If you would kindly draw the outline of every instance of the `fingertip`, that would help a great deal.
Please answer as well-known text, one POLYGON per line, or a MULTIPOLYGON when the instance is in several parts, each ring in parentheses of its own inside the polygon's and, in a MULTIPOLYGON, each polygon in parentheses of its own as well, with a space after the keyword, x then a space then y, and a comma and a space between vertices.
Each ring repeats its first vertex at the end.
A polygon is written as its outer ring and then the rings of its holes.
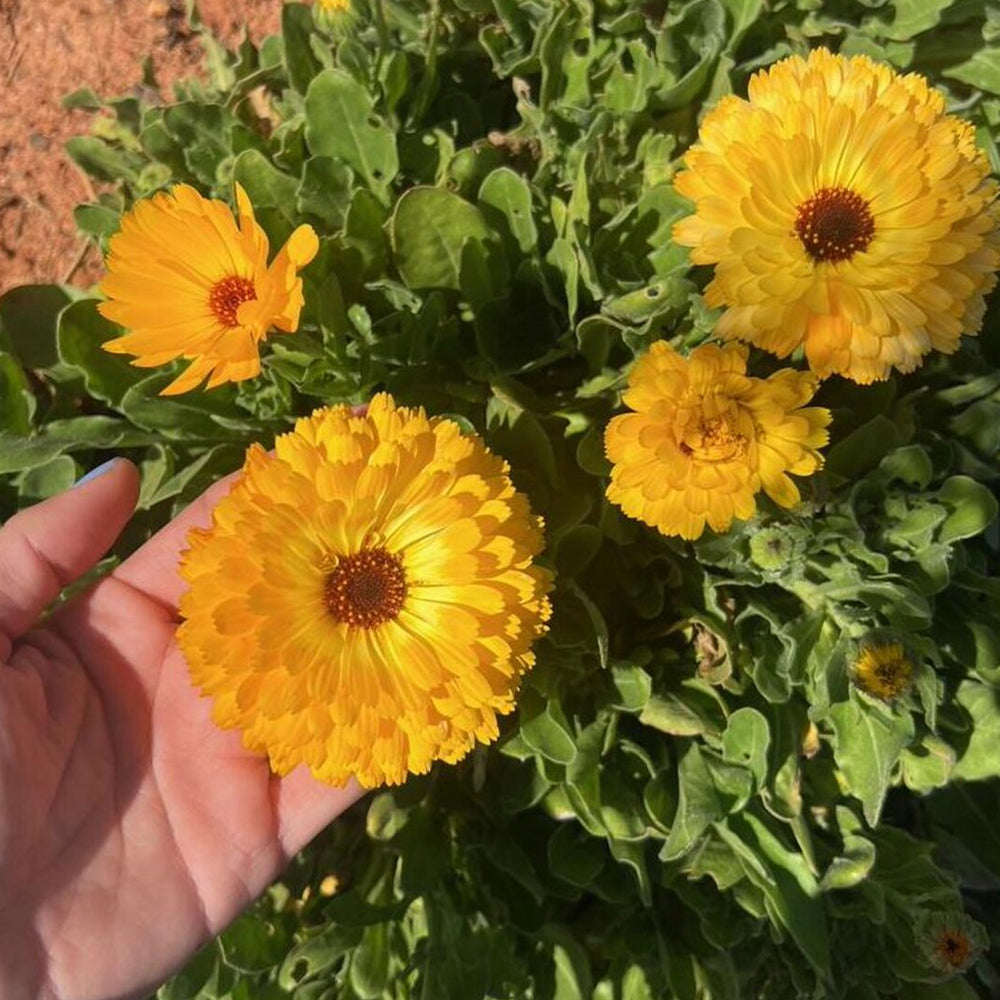
POLYGON ((129 498, 133 510, 137 501, 140 488, 140 475, 135 465, 124 457, 115 457, 84 474, 71 489, 89 494, 93 493, 98 496, 105 494, 118 500, 129 498))

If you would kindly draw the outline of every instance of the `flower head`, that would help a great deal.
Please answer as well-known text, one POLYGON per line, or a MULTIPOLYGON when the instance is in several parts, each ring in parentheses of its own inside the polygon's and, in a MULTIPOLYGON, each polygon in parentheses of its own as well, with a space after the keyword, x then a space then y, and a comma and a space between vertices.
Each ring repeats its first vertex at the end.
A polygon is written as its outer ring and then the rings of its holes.
POLYGON ((276 441, 273 457, 255 445, 248 453, 242 478, 215 510, 211 529, 191 531, 180 574, 191 585, 182 600, 178 640, 195 684, 214 699, 214 718, 221 727, 242 729, 246 747, 268 754, 273 770, 283 775, 302 762, 321 780, 341 785, 353 775, 365 786, 402 782, 408 772, 427 772, 433 760, 458 761, 478 742, 489 742, 498 736, 497 715, 511 712, 520 678, 533 662, 532 643, 546 628, 551 575, 532 562, 543 546, 541 524, 508 477, 506 463, 489 452, 479 438, 463 435, 456 423, 396 405, 388 395, 378 395, 362 417, 344 405, 318 410, 276 441))
POLYGON ((303 302, 302 283, 297 272, 311 261, 318 249, 316 234, 308 224, 298 227, 268 267, 268 238, 254 218, 253 209, 244 190, 236 185, 239 227, 225 203, 203 197, 194 188, 182 184, 140 202, 123 218, 120 232, 111 238, 107 263, 108 272, 99 287, 107 299, 98 306, 104 316, 131 331, 102 345, 109 352, 135 355, 135 366, 154 367, 182 357, 192 362, 185 371, 162 391, 165 396, 191 390, 208 377, 208 388, 253 377, 260 373, 259 344, 273 326, 286 332, 296 331, 303 302))
POLYGON ((810 367, 823 378, 837 372, 863 384, 888 377, 892 369, 912 372, 932 349, 953 353, 962 334, 976 334, 984 314, 984 295, 994 287, 1000 260, 1000 205, 985 154, 976 147, 972 125, 946 113, 944 98, 916 74, 901 76, 863 56, 841 57, 819 48, 808 56, 785 59, 751 79, 747 100, 727 95, 703 120, 698 143, 685 156, 686 169, 676 179, 677 190, 694 201, 696 213, 675 225, 674 240, 691 247, 695 264, 715 264, 715 274, 705 293, 709 306, 726 308, 716 328, 723 338, 745 340, 783 357, 803 345, 810 367))
POLYGON ((892 639, 885 639, 876 637, 861 644, 851 669, 851 677, 856 687, 867 694, 886 702, 899 698, 909 690, 915 673, 915 664, 910 654, 902 642, 892 639))
POLYGON ((806 547, 802 536, 787 526, 779 524, 773 524, 754 531, 749 540, 749 552, 751 561, 767 574, 778 575, 785 571, 795 572, 806 547))
POLYGON ((355 12, 352 0, 315 0, 314 11, 317 22, 325 27, 335 31, 344 29, 352 23, 355 17, 355 12))
POLYGON ((815 375, 785 369, 764 380, 746 375, 747 348, 739 345, 701 345, 686 360, 660 340, 635 365, 623 400, 633 412, 612 418, 605 433, 606 452, 613 465, 607 497, 627 514, 657 528, 661 533, 695 539, 701 535, 706 523, 715 531, 727 531, 734 518, 748 519, 756 512, 755 494, 763 489, 779 506, 792 507, 801 497, 789 474, 810 475, 823 465, 817 449, 827 443, 828 410, 805 406, 816 389, 815 375))
POLYGON ((925 955, 930 964, 942 972, 956 974, 967 970, 988 947, 988 936, 983 926, 962 912, 948 913, 934 913, 926 919, 919 937, 925 955))

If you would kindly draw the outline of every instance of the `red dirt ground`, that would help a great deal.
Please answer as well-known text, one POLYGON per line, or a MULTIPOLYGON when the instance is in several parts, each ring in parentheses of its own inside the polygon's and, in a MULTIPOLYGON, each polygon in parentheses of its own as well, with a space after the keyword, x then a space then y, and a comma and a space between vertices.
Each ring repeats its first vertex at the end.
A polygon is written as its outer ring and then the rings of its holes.
MULTIPOLYGON (((149 53, 161 88, 168 95, 173 80, 197 72, 202 56, 201 44, 184 18, 185 0, 0 0, 0 294, 16 285, 40 282, 69 282, 86 288, 100 277, 100 255, 74 230, 73 207, 91 197, 91 183, 63 152, 63 143, 72 135, 87 132, 90 115, 82 110, 65 111, 60 102, 63 95, 86 85, 104 97, 133 92, 141 80, 141 60, 149 53)), ((279 29, 281 0, 198 0, 201 19, 229 44, 236 44, 245 25, 255 41, 279 29)))

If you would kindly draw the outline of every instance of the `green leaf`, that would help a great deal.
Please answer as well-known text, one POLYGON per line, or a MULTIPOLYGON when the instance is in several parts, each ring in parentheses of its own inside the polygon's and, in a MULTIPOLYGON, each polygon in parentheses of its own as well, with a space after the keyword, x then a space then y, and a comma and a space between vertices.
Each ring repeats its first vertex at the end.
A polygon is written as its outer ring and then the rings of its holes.
POLYGON ((494 236, 478 209, 457 195, 441 188, 417 187, 409 190, 399 199, 390 222, 390 236, 399 272, 407 286, 415 290, 435 288, 459 289, 463 245, 467 240, 485 242, 494 236))
POLYGON ((146 446, 159 442, 159 436, 137 430, 124 421, 102 416, 91 416, 48 422, 34 436, 25 437, 0 433, 0 474, 21 471, 39 466, 66 452, 146 446))
POLYGON ((906 41, 921 33, 934 27, 940 22, 942 13, 954 4, 955 0, 894 0, 895 16, 891 25, 882 32, 883 36, 896 41, 906 41))
POLYGON ((1000 94, 1000 66, 996 57, 996 48, 988 45, 979 51, 974 53, 971 58, 957 66, 946 68, 942 71, 945 76, 956 79, 973 87, 995 94, 1000 94))
POLYGON ((317 75, 309 86, 305 100, 306 140, 313 154, 334 158, 350 166, 383 202, 388 202, 388 188, 398 172, 398 158, 395 137, 391 129, 375 116, 372 99, 367 89, 341 69, 327 69, 317 75))
POLYGON ((601 667, 606 669, 608 665, 609 636, 607 624, 601 610, 585 591, 574 580, 570 580, 567 586, 583 607, 592 627, 595 644, 601 667))
POLYGON ((267 919, 252 912, 239 918, 220 935, 219 941, 225 963, 238 971, 251 973, 269 970, 281 961, 289 948, 291 941, 287 931, 282 923, 267 919))
POLYGON ((147 494, 146 503, 150 507, 165 500, 178 497, 192 500, 215 481, 241 467, 244 456, 244 449, 236 446, 223 444, 212 448, 179 470, 161 481, 147 494))
POLYGON ((77 463, 67 455, 61 455, 44 464, 29 470, 19 477, 19 497, 21 501, 34 502, 48 498, 69 489, 76 481, 77 463))
POLYGON ((291 84, 301 95, 306 93, 310 83, 322 67, 313 51, 310 43, 314 35, 313 14, 310 7, 299 3, 284 3, 281 12, 281 35, 283 43, 283 60, 291 84))
POLYGON ((353 193, 354 175, 350 167, 340 161, 324 156, 315 156, 306 161, 300 185, 297 192, 297 211, 313 215, 325 222, 332 232, 338 232, 343 226, 353 193))
POLYGON ((995 892, 1000 890, 1000 830, 996 821, 1000 813, 1000 783, 993 781, 971 783, 960 781, 936 791, 923 801, 934 828, 934 840, 939 844, 945 864, 961 875, 963 885, 975 889, 995 892))
POLYGON ((384 923, 376 923, 365 927, 360 944, 352 954, 349 970, 349 978, 352 989, 361 1000, 378 1000, 383 994, 388 983, 389 965, 388 925, 384 923))
POLYGON ((255 210, 265 207, 274 208, 283 216, 290 230, 294 228, 298 221, 294 211, 300 180, 275 168, 271 161, 258 150, 250 149, 238 155, 233 166, 233 180, 244 188, 255 210))
POLYGON ((612 680, 617 693, 617 707, 627 712, 641 712, 649 701, 652 689, 652 681, 650 676, 641 666, 634 664, 614 664, 611 668, 612 680))
POLYGON ((222 106, 214 104, 204 104, 192 101, 167 107, 163 113, 163 125, 182 150, 184 159, 192 173, 205 185, 214 186, 219 179, 219 168, 223 161, 231 155, 229 142, 231 118, 222 106))
POLYGON ((969 741, 956 764, 951 776, 958 780, 975 781, 1000 776, 1000 701, 995 688, 972 680, 965 680, 959 686, 954 699, 971 717, 971 733, 969 741))
POLYGON ((834 757, 852 794, 862 801, 865 818, 872 827, 877 824, 893 773, 902 751, 913 739, 914 730, 913 719, 909 712, 901 712, 888 717, 881 710, 862 705, 853 699, 831 706, 829 717, 835 733, 834 757))
POLYGON ((590 889, 607 860, 607 850, 601 841, 573 822, 564 822, 557 827, 548 842, 547 855, 550 870, 552 874, 582 889, 590 889))
POLYGON ((285 990, 292 990, 302 981, 326 972, 361 943, 362 931, 360 927, 347 927, 331 924, 320 929, 318 933, 301 942, 287 954, 278 972, 276 983, 285 990))
POLYGON ((92 111, 100 111, 104 105, 102 101, 90 87, 81 87, 65 95, 61 100, 61 105, 65 110, 81 109, 92 111))
POLYGON ((531 860, 515 839, 510 836, 500 833, 486 847, 486 857, 489 862, 508 875, 530 894, 537 903, 541 904, 546 896, 545 890, 534 869, 531 860))
POLYGON ((858 479, 880 462, 883 457, 899 443, 900 433, 895 423, 880 413, 827 450, 825 466, 827 470, 851 481, 858 479))
POLYGON ((405 826, 408 819, 408 811, 399 807, 392 792, 382 792, 372 798, 368 810, 366 820, 366 832, 371 839, 382 841, 391 841, 405 826))
POLYGON ((97 309, 98 300, 86 299, 74 303, 65 309, 59 318, 58 337, 59 356, 63 362, 80 372, 91 395, 117 408, 128 390, 147 376, 145 372, 132 366, 124 355, 108 353, 101 345, 123 334, 122 328, 101 316, 97 309))
POLYGON ((919 742, 904 750, 900 758, 902 780, 907 787, 920 794, 924 794, 934 789, 944 787, 949 781, 955 766, 956 756, 954 749, 931 732, 923 735, 919 742))
POLYGON ((688 2, 670 9, 664 21, 657 43, 657 62, 670 72, 673 79, 667 86, 658 88, 656 95, 656 106, 662 110, 679 108, 693 100, 707 86, 726 39, 726 19, 724 7, 716 0, 688 0, 688 2))
POLYGON ((15 358, 6 352, 0 351, 0 432, 26 435, 31 429, 36 405, 36 401, 24 372, 15 358))
POLYGON ((374 277, 384 271, 388 255, 388 248, 384 230, 386 219, 386 213, 382 204, 371 192, 364 188, 358 188, 354 192, 345 220, 344 233, 347 243, 361 254, 365 274, 370 277, 374 277))
POLYGON ((946 543, 979 535, 997 517, 998 501, 988 488, 968 476, 953 476, 946 480, 935 496, 950 508, 951 512, 938 531, 938 541, 946 543))
POLYGON ((669 861, 679 858, 688 852, 713 823, 723 818, 728 811, 729 804, 716 787, 710 770, 697 743, 690 741, 679 759, 677 771, 678 781, 678 795, 677 808, 668 838, 660 853, 661 859, 669 861))
POLYGON ((554 560, 558 574, 565 577, 579 577, 591 563, 599 551, 603 542, 603 535, 599 529, 589 524, 579 524, 557 537, 554 560))
POLYGON ((824 890, 843 889, 853 888, 863 882, 872 870, 876 857, 876 849, 872 841, 860 833, 860 821, 850 810, 843 806, 836 806, 836 812, 843 839, 843 851, 832 859, 822 877, 821 886, 824 890))
POLYGON ((763 820, 748 812, 740 816, 731 816, 725 823, 716 825, 718 832, 740 858, 747 876, 765 895, 772 915, 784 926, 807 959, 821 974, 830 975, 829 935, 825 907, 818 882, 801 854, 788 848, 763 820))
POLYGON ((905 997, 900 997, 899 1000, 979 1000, 980 995, 973 988, 965 977, 956 977, 946 982, 933 984, 916 982, 908 982, 906 986, 905 997))
POLYGON ((918 445, 909 445, 895 450, 884 457, 879 466, 892 477, 922 490, 926 488, 933 477, 934 469, 926 450, 918 445))
POLYGON ((196 1000, 201 996, 202 990, 210 980, 219 963, 220 955, 218 944, 213 940, 198 952, 187 965, 156 993, 157 1000, 196 1000))
POLYGON ((119 409, 138 427, 157 432, 168 438, 216 441, 244 441, 252 429, 246 414, 232 405, 235 394, 231 387, 220 387, 209 392, 191 393, 176 397, 162 397, 157 394, 172 380, 170 374, 155 374, 130 387, 121 400, 119 409))
POLYGON ((96 238, 108 238, 112 236, 119 230, 121 223, 121 213, 105 205, 97 204, 86 204, 77 206, 74 210, 74 221, 79 231, 96 238))
POLYGON ((11 289, 0 297, 0 345, 14 354, 26 369, 50 369, 58 360, 57 340, 56 336, 59 313, 72 299, 63 288, 55 285, 23 285, 11 289))
POLYGON ((729 717, 725 731, 722 736, 723 756, 726 761, 748 767, 757 782, 758 789, 764 787, 767 781, 770 744, 770 731, 766 718, 754 708, 744 707, 737 710, 729 717))
POLYGON ((575 759, 577 751, 571 731, 557 702, 544 700, 533 688, 525 687, 519 698, 520 732, 523 739, 532 749, 547 759, 559 764, 568 765, 575 759))
POLYGON ((538 232, 533 216, 531 191, 526 179, 506 166, 491 172, 484 180, 479 190, 478 201, 484 216, 502 235, 509 249, 518 249, 524 255, 531 253, 538 244, 538 232))
POLYGON ((725 725, 724 710, 711 686, 697 679, 685 678, 675 690, 654 693, 640 715, 639 722, 674 736, 691 736, 709 733, 716 734, 721 732, 725 725))
POLYGON ((639 324, 651 318, 674 312, 679 312, 687 308, 694 287, 687 279, 673 275, 658 280, 644 287, 605 302, 603 308, 605 313, 612 318, 635 324, 639 324))
POLYGON ((93 136, 74 136, 66 142, 65 147, 68 154, 84 171, 101 181, 114 182, 122 178, 130 178, 134 176, 134 172, 131 159, 125 154, 102 140, 93 136))

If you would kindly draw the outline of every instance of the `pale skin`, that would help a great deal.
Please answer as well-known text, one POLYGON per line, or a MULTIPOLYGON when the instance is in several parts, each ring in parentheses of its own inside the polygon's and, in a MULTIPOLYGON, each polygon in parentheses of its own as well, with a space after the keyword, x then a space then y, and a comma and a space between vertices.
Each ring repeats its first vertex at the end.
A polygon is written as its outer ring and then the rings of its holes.
POLYGON ((238 733, 217 730, 210 719, 210 703, 190 685, 184 661, 173 640, 183 583, 176 571, 188 527, 208 525, 212 506, 229 488, 228 480, 217 484, 101 582, 40 622, 42 614, 63 588, 93 566, 110 547, 134 511, 139 477, 133 465, 121 460, 97 478, 15 515, 0 530, 0 995, 6 1000, 122 1000, 146 996, 251 902, 280 873, 287 860, 359 796, 358 788, 335 789, 316 783, 302 767, 282 780, 271 774, 266 759, 243 750, 238 733))

